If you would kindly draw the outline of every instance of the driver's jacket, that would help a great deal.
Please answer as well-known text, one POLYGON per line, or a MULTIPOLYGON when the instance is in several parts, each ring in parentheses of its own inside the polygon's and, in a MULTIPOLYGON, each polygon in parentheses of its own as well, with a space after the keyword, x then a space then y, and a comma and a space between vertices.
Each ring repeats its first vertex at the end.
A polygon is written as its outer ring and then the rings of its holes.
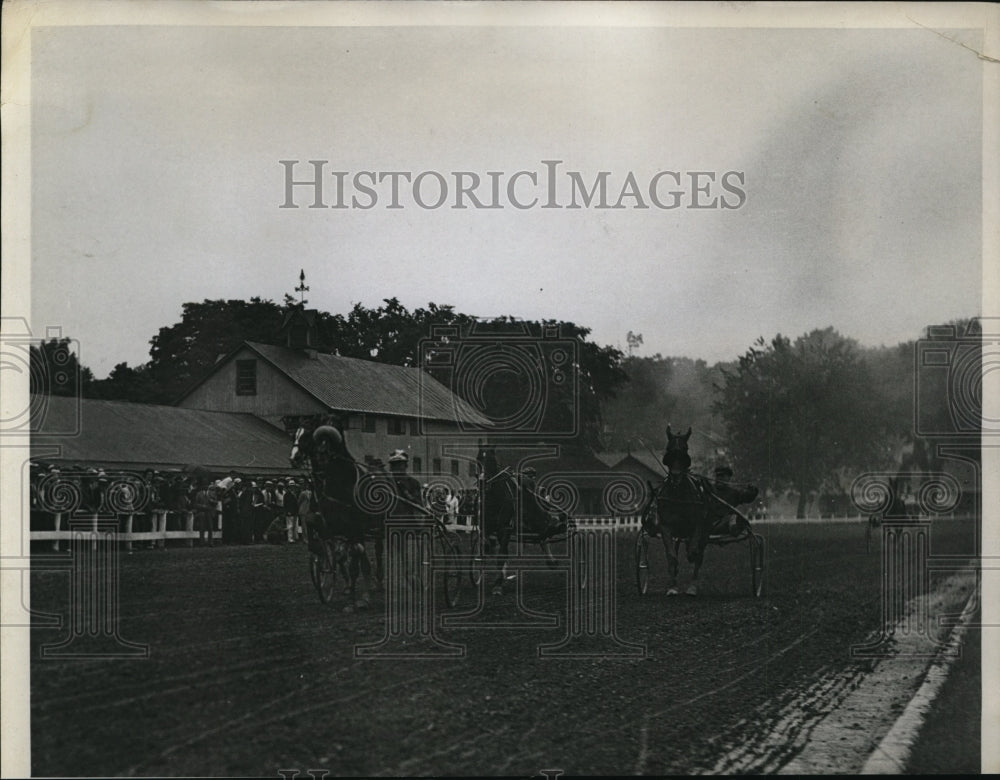
POLYGON ((395 485, 396 495, 404 501, 397 501, 392 514, 399 516, 403 516, 415 514, 419 514, 417 507, 423 507, 423 500, 421 486, 418 480, 408 474, 390 474, 395 485))

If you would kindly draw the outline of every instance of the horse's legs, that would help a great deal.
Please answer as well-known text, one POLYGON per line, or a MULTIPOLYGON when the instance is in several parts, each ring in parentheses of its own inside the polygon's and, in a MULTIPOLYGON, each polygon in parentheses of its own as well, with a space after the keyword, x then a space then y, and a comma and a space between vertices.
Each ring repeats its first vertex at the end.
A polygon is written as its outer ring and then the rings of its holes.
POLYGON ((370 605, 369 584, 371 569, 370 563, 365 553, 363 544, 355 543, 349 543, 349 590, 350 602, 345 608, 344 612, 352 612, 358 609, 365 609, 370 605), (357 584, 360 575, 362 586, 359 593, 357 584))
POLYGON ((354 592, 353 585, 353 577, 348 571, 351 560, 350 550, 349 545, 341 541, 335 542, 336 565, 345 584, 344 593, 350 595, 353 602, 353 596, 354 592))
POLYGON ((492 591, 493 595, 501 595, 506 580, 507 570, 507 560, 509 556, 509 535, 503 535, 496 541, 496 554, 495 558, 497 574, 492 591))
POLYGON ((376 574, 376 580, 379 585, 383 584, 384 576, 383 560, 385 539, 384 527, 377 532, 375 540, 376 574))
POLYGON ((710 521, 706 518, 704 522, 699 524, 692 539, 688 541, 687 555, 689 562, 693 565, 692 580, 686 590, 686 594, 693 596, 698 594, 698 575, 703 562, 704 552, 706 548, 708 540, 708 525, 710 521))
POLYGON ((664 532, 661 537, 666 555, 668 567, 668 584, 667 595, 677 595, 679 591, 677 590, 678 562, 677 554, 679 547, 679 542, 675 542, 672 551, 670 545, 670 541, 664 532))
POLYGON ((363 542, 359 542, 352 547, 354 558, 360 569, 362 587, 360 596, 354 605, 358 608, 366 608, 370 605, 371 573, 371 564, 368 558, 363 542))

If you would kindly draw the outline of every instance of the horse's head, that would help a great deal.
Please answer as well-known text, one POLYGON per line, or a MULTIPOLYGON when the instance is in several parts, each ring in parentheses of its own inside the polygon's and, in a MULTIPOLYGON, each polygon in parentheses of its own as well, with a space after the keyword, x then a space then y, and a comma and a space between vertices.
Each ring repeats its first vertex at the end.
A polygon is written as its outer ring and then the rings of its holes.
POLYGON ((685 434, 674 434, 668 424, 666 431, 668 442, 662 461, 666 465, 670 472, 687 472, 691 465, 691 459, 688 450, 688 441, 692 433, 691 427, 685 434))

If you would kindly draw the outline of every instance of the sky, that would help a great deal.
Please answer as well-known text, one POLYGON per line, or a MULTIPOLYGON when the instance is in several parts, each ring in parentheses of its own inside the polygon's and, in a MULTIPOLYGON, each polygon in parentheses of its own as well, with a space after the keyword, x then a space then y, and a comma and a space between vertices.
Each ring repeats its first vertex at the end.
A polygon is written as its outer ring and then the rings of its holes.
MULTIPOLYGON (((306 270, 309 306, 345 314, 356 301, 372 308, 393 295, 412 309, 432 301, 471 314, 564 319, 592 328, 592 340, 625 348, 627 331, 643 334, 641 353, 733 360, 760 336, 797 335, 829 325, 868 346, 917 339, 924 325, 980 314, 982 290, 982 66, 974 52, 928 29, 771 29, 635 27, 35 27, 31 40, 31 325, 36 334, 53 325, 79 341, 81 361, 102 378, 118 363, 148 361, 150 337, 180 319, 183 302, 260 296, 280 302, 306 270), (326 160, 324 171, 346 171, 346 199, 367 200, 351 182, 358 171, 441 172, 450 188, 442 208, 421 208, 403 180, 399 209, 389 209, 389 181, 378 184, 375 208, 311 209, 310 188, 293 189, 295 208, 285 208, 284 160, 294 160, 297 180, 312 175, 307 160, 326 160), (518 210, 507 199, 506 182, 519 170, 533 171, 545 183, 545 160, 559 160, 556 201, 568 205, 571 170, 588 186, 605 170, 612 205, 632 172, 642 198, 622 198, 625 209, 542 208, 546 190, 521 176, 514 197, 535 206, 518 210), (501 209, 453 208, 455 171, 480 175, 479 200, 490 202, 489 171, 501 173, 501 209), (663 170, 680 174, 681 207, 661 210, 649 202, 648 182, 663 170), (703 196, 692 192, 690 171, 715 175, 703 196), (721 178, 731 170, 744 196, 721 189, 721 178), (688 208, 693 200, 716 203, 717 208, 688 208)), ((978 33, 947 29, 947 36, 975 48, 978 33)), ((427 175, 420 196, 434 202, 437 177, 427 175)), ((334 201, 335 178, 324 178, 324 199, 334 201)))

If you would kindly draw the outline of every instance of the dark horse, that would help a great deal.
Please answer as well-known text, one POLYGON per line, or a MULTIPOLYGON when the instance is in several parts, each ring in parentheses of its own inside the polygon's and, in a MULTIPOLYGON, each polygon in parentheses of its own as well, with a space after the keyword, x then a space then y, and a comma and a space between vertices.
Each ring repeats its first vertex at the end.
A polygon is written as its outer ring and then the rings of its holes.
POLYGON ((753 501, 759 495, 756 487, 723 480, 713 480, 690 472, 691 460, 688 450, 688 441, 692 432, 690 428, 685 434, 674 435, 668 425, 667 432, 668 441, 663 460, 669 473, 659 488, 654 490, 643 521, 648 534, 661 537, 668 561, 669 580, 667 595, 677 595, 678 553, 681 542, 685 543, 688 562, 693 565, 692 580, 685 592, 689 595, 696 595, 698 590, 698 575, 703 561, 704 551, 713 534, 725 535, 738 533, 737 505, 753 501))
MULTIPOLYGON (((359 504, 359 488, 362 480, 385 482, 383 495, 392 495, 392 486, 384 472, 370 471, 355 461, 347 448, 342 431, 333 425, 327 424, 309 427, 308 423, 297 428, 290 458, 292 465, 298 467, 304 459, 308 460, 314 485, 313 502, 321 520, 317 527, 308 530, 311 547, 315 542, 314 532, 324 538, 343 537, 347 545, 351 602, 344 611, 367 608, 369 604, 371 565, 365 550, 366 535, 375 534, 376 574, 381 580, 385 509, 373 503, 359 504), (363 582, 359 593, 357 585, 360 574, 363 582)), ((378 494, 368 484, 362 493, 378 494)))
POLYGON ((515 475, 509 467, 500 469, 494 445, 481 445, 477 457, 479 468, 479 491, 486 556, 496 556, 497 574, 493 589, 493 594, 501 594, 507 575, 507 560, 509 556, 509 546, 520 513, 522 540, 537 542, 548 559, 549 566, 554 566, 556 562, 548 547, 549 538, 566 531, 567 515, 552 506, 538 494, 531 478, 525 475, 515 475))

